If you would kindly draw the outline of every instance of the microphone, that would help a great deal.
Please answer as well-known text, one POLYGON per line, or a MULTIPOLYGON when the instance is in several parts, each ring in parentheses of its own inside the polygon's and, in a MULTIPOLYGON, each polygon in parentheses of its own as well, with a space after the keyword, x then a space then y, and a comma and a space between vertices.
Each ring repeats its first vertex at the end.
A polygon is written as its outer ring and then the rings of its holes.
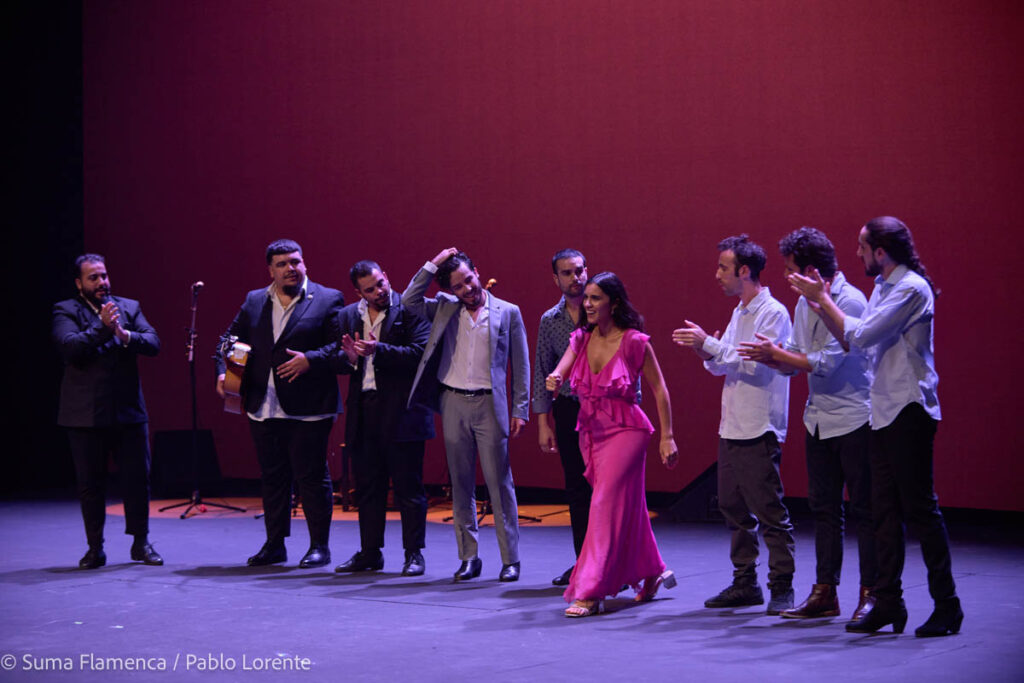
POLYGON ((201 291, 204 286, 204 281, 195 281, 191 286, 193 294, 197 294, 201 291))

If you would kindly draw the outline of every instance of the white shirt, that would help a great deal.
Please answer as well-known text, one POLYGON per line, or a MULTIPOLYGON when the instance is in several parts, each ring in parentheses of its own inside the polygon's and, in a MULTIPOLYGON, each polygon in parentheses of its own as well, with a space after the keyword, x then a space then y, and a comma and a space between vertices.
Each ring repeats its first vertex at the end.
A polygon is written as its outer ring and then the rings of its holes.
MULTIPOLYGON (((267 419, 294 419, 304 421, 316 421, 324 419, 335 419, 336 415, 332 414, 296 417, 287 414, 281 406, 277 396, 275 380, 275 368, 271 368, 269 375, 265 396, 259 410, 255 413, 247 412, 248 417, 255 421, 263 421, 267 419)), ((267 289, 267 295, 272 303, 272 330, 275 343, 280 337, 298 302, 307 296, 308 278, 305 278, 298 293, 286 307, 279 298, 275 285, 271 284, 267 289)))
POLYGON ((933 356, 934 296, 926 280, 903 264, 891 271, 888 278, 876 277, 874 289, 862 317, 846 316, 844 323, 844 332, 849 345, 867 351, 874 375, 870 395, 872 411, 872 429, 878 430, 892 423, 903 408, 911 403, 919 403, 934 420, 941 420, 941 414, 937 394, 938 377, 933 356))
MULTIPOLYGON (((809 393, 804 413, 804 424, 810 434, 826 439, 850 433, 866 424, 870 418, 870 392, 871 378, 867 357, 862 350, 854 347, 847 353, 817 313, 808 304, 802 295, 796 305, 792 336, 784 346, 787 350, 805 355, 812 369, 808 375, 809 393)), ((861 316, 867 305, 867 300, 859 290, 848 283, 841 272, 836 272, 831 285, 831 297, 839 308, 848 316, 861 316)))
POLYGON ((483 291, 484 300, 478 311, 476 320, 464 306, 460 308, 457 325, 457 334, 445 334, 441 360, 437 376, 441 383, 454 388, 467 390, 492 389, 490 372, 489 313, 487 302, 488 293, 483 291))
POLYGON ((768 287, 764 287, 745 307, 741 302, 734 310, 730 322, 720 340, 708 334, 702 349, 713 356, 703 364, 714 375, 725 375, 725 384, 723 388, 719 436, 726 439, 750 439, 759 437, 769 431, 774 432, 780 442, 785 442, 788 415, 789 378, 760 363, 744 360, 737 352, 741 341, 757 341, 754 333, 759 333, 780 344, 790 337, 791 325, 788 313, 784 306, 772 297, 768 287))
MULTIPOLYGON (((360 299, 357 305, 357 310, 361 316, 363 324, 363 339, 369 339, 371 334, 374 338, 379 339, 382 327, 389 310, 378 312, 376 320, 371 322, 369 314, 369 307, 365 299, 360 299)), ((377 389, 375 378, 374 354, 365 357, 362 385, 362 391, 373 391, 377 389)))

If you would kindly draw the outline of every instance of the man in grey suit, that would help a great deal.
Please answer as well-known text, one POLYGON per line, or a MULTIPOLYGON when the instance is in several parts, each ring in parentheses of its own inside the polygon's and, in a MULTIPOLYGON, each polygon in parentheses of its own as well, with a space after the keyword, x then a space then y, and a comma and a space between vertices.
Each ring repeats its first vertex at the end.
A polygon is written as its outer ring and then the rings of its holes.
POLYGON ((417 272, 403 295, 402 303, 415 313, 431 321, 432 329, 412 386, 408 405, 423 404, 442 414, 444 439, 452 487, 454 523, 461 565, 454 575, 456 582, 478 577, 483 565, 478 555, 478 533, 474 490, 477 453, 490 496, 503 566, 499 574, 499 581, 517 581, 520 574, 518 511, 508 452, 508 438, 518 436, 528 420, 530 374, 526 332, 518 307, 487 292, 480 282, 478 272, 467 255, 452 247, 442 251, 417 272), (435 276, 443 291, 435 298, 425 298, 425 293, 435 276), (512 410, 510 420, 506 384, 511 363, 512 410))

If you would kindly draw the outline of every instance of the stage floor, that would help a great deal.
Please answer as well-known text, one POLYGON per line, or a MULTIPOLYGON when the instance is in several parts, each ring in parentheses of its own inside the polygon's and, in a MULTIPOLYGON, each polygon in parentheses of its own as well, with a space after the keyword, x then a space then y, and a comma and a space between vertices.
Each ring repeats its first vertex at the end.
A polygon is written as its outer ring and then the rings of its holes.
MULTIPOLYGON (((123 518, 111 514, 107 521, 107 567, 85 572, 75 568, 86 548, 78 506, 74 501, 4 501, 0 565, 0 681, 96 680, 299 681, 629 681, 924 681, 1018 682, 1024 680, 1024 547, 1021 532, 1007 525, 951 524, 954 570, 966 616, 960 635, 918 640, 911 633, 931 612, 918 545, 910 542, 904 579, 910 619, 906 634, 851 635, 842 630, 857 594, 855 542, 846 540, 846 579, 839 590, 844 616, 832 620, 792 621, 766 616, 762 608, 707 610, 701 604, 729 582, 728 533, 719 524, 683 524, 655 518, 655 531, 664 559, 680 581, 651 604, 635 605, 630 594, 609 601, 609 613, 581 620, 565 619, 560 590, 549 581, 572 563, 571 539, 558 506, 522 507, 523 514, 544 515, 545 523, 521 525, 522 580, 514 584, 497 582, 500 563, 492 526, 481 528, 482 577, 456 585, 450 578, 458 563, 451 527, 438 522, 444 510, 433 510, 428 524, 425 577, 401 578, 402 553, 398 521, 389 522, 383 572, 338 576, 332 569, 358 548, 358 530, 353 514, 336 513, 332 528, 332 565, 307 571, 295 567, 309 543, 303 520, 294 520, 287 565, 248 569, 243 562, 263 543, 263 524, 251 515, 213 512, 183 521, 174 516, 153 516, 151 538, 167 565, 152 568, 127 561, 131 538, 123 535, 123 518), (110 671, 116 666, 146 668, 151 671, 110 671)), ((814 556, 810 521, 798 520, 796 594, 801 601, 813 581, 814 556)))

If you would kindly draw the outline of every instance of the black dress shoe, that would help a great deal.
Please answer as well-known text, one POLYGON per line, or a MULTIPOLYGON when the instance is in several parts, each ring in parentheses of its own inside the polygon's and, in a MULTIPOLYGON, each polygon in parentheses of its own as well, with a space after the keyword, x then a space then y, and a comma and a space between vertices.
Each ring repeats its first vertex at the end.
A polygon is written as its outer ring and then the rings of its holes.
POLYGON ((854 621, 848 622, 845 628, 847 632, 860 633, 873 633, 892 623, 894 633, 899 634, 903 632, 908 616, 904 601, 901 599, 897 602, 876 602, 875 606, 861 619, 854 621))
POLYGON ((938 637, 958 633, 960 629, 964 615, 958 598, 954 597, 936 604, 935 609, 927 621, 915 630, 915 637, 938 637))
POLYGON ((298 566, 301 568, 311 568, 323 566, 329 563, 331 559, 329 547, 315 545, 310 547, 308 551, 300 561, 298 566))
POLYGON ((575 565, 568 569, 560 575, 552 579, 552 584, 556 586, 565 586, 569 584, 573 570, 575 569, 575 565))
POLYGON ((369 571, 375 571, 383 569, 384 561, 381 551, 379 549, 372 551, 367 551, 361 550, 357 552, 348 560, 335 567, 335 572, 342 573, 369 571))
POLYGON ((463 561, 454 575, 454 581, 463 581, 478 577, 482 569, 482 560, 477 557, 470 560, 463 561))
POLYGON ((520 562, 517 562, 509 564, 503 565, 498 577, 500 582, 511 582, 518 581, 520 574, 520 562))
POLYGON ((96 548, 90 547, 86 554, 80 559, 79 566, 80 569, 93 569, 101 567, 106 564, 106 556, 102 548, 96 548))
POLYGON ((285 562, 287 559, 286 547, 282 544, 273 544, 267 541, 256 554, 248 558, 247 562, 248 566, 263 566, 285 562))
POLYGON ((419 576, 425 573, 425 561, 422 554, 419 550, 405 551, 405 562, 400 573, 404 576, 419 576))
POLYGON ((130 552, 130 556, 133 561, 142 562, 147 565, 158 566, 162 566, 164 563, 163 559, 150 543, 146 542, 144 543, 134 543, 131 548, 130 552))

